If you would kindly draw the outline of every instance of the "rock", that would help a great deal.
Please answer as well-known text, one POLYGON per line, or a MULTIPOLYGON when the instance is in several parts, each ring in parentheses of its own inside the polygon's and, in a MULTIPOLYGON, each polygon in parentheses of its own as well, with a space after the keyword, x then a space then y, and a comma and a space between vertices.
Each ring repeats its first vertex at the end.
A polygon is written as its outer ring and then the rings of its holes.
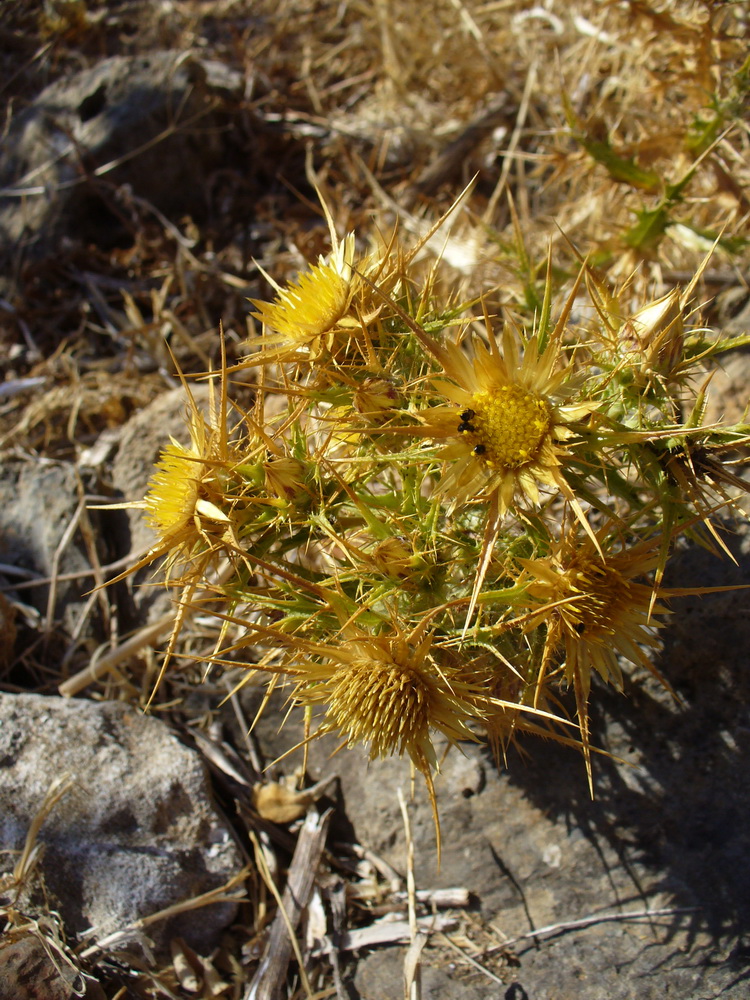
POLYGON ((53 961, 44 943, 32 933, 28 933, 14 940, 8 939, 0 947, 0 999, 5 1000, 71 1000, 75 997, 87 1000, 105 1000, 105 995, 98 984, 89 977, 82 976, 74 969, 61 962, 59 954, 55 956, 58 961, 53 961))
POLYGON ((116 193, 123 185, 169 217, 186 212, 199 214, 209 175, 221 165, 227 144, 227 118, 244 92, 244 77, 219 63, 189 53, 158 51, 139 56, 114 56, 45 88, 27 109, 16 116, 4 141, 3 164, 0 168, 0 187, 8 192, 0 201, 0 242, 13 259, 21 245, 43 255, 51 250, 67 232, 77 239, 111 247, 122 234, 122 217, 128 215, 127 192, 121 189, 119 206, 116 193))
MULTIPOLYGON (((455 962, 442 968, 433 964, 435 956, 429 947, 422 952, 421 995, 422 1000, 493 1000, 503 998, 502 987, 493 985, 488 978, 482 982, 478 976, 470 983, 455 977, 455 962)), ((404 991, 404 962, 406 948, 396 947, 386 951, 380 950, 365 956, 358 963, 354 982, 359 1000, 381 1000, 385 997, 401 997, 404 991)))
MULTIPOLYGON (((68 529, 75 517, 79 501, 78 481, 74 467, 70 464, 30 458, 4 460, 0 477, 0 562, 47 577, 52 575, 56 565, 57 575, 83 573, 89 569, 89 560, 80 534, 76 531, 61 549, 61 544, 68 529)), ((54 617, 60 616, 67 630, 71 631, 85 602, 84 594, 90 587, 92 578, 84 576, 79 579, 59 582, 56 586, 54 617)), ((46 616, 50 587, 45 584, 18 592, 23 602, 46 616)))
POLYGON ((716 369, 711 380, 704 422, 708 424, 719 422, 729 425, 747 420, 750 403, 748 396, 748 385, 750 381, 750 352, 746 349, 726 353, 718 357, 716 369))
MULTIPOLYGON (((158 911, 221 886, 242 868, 243 861, 229 828, 213 808, 208 778, 199 756, 179 742, 165 724, 122 703, 72 700, 34 695, 0 694, 0 865, 11 871, 15 860, 6 852, 19 850, 54 778, 69 774, 75 783, 43 822, 38 840, 45 846, 40 866, 50 908, 59 912, 68 936, 79 935, 92 926, 97 940, 158 911)), ((172 937, 181 936, 198 952, 208 954, 237 909, 228 902, 189 911, 148 927, 147 932, 158 948, 165 948, 172 937)))

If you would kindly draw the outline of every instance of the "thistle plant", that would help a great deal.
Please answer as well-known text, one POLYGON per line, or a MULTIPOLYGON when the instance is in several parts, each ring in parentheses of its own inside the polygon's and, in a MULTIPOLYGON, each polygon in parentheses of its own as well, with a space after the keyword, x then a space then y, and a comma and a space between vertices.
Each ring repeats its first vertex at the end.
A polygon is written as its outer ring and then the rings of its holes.
POLYGON ((691 305, 700 270, 688 287, 633 306, 627 288, 613 289, 585 260, 560 291, 549 260, 541 307, 530 323, 440 293, 437 264, 424 275, 416 256, 435 230, 409 249, 394 240, 368 253, 358 253, 355 234, 338 239, 329 215, 333 250, 267 301, 252 302, 263 329, 240 361, 212 376, 218 401, 206 417, 190 406, 188 443, 166 447, 142 505, 160 537, 144 562, 167 555, 167 584, 179 590, 177 622, 167 652, 172 654, 186 608, 199 585, 212 587, 220 635, 210 661, 266 676, 270 687, 289 683, 291 702, 305 710, 308 738, 336 732, 344 745, 365 744, 371 757, 407 756, 426 782, 438 825, 433 777, 440 764, 436 733, 452 744, 487 737, 499 756, 523 733, 540 734, 580 748, 591 780, 589 713, 593 675, 621 690, 624 670, 650 675, 669 688, 653 657, 670 597, 687 591, 666 590, 661 583, 668 557, 681 534, 720 553, 726 549, 714 520, 747 485, 723 463, 726 452, 748 442, 749 425, 709 426, 703 422, 710 359, 730 345, 697 324, 691 305), (233 372, 255 378, 252 409, 230 404, 233 372), (568 713, 559 690, 573 690, 574 708, 568 713))

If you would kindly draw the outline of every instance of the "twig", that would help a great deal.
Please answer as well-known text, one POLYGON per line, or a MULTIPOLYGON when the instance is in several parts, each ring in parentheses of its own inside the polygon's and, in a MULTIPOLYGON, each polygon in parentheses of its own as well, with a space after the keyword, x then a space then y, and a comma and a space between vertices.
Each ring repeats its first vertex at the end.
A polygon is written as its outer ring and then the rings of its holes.
POLYGON ((637 911, 628 911, 621 913, 595 914, 575 920, 553 924, 538 928, 507 940, 501 944, 488 949, 486 953, 497 951, 529 938, 562 933, 587 927, 598 923, 649 919, 655 917, 672 916, 699 912, 700 907, 679 907, 653 910, 646 909, 637 911))
POLYGON ((402 876, 384 859, 371 850, 356 843, 336 843, 334 846, 337 851, 343 851, 352 854, 355 858, 368 862, 388 883, 392 893, 400 893, 403 882, 402 876))
POLYGON ((493 130, 504 122, 507 116, 507 100, 504 92, 487 109, 475 117, 461 131, 420 174, 418 178, 404 191, 400 199, 400 204, 407 210, 412 209, 419 197, 432 195, 439 187, 462 169, 473 151, 493 130))
MULTIPOLYGON (((90 684, 100 679, 103 675, 116 667, 146 645, 155 643, 174 626, 176 611, 170 611, 155 622, 138 630, 131 638, 121 643, 109 652, 98 659, 94 658, 87 667, 59 685, 58 690, 63 697, 73 697, 90 684)), ((185 608, 185 619, 199 609, 200 601, 214 596, 211 587, 207 587, 196 596, 190 606, 185 608)), ((218 570, 215 583, 220 585, 228 577, 230 570, 230 563, 218 570)))
MULTIPOLYGON (((25 569, 4 564, 0 564, 0 574, 25 577, 28 582, 12 584, 12 589, 17 590, 33 588, 51 583, 53 578, 44 576, 25 569)), ((117 560, 100 567, 102 573, 115 571, 136 562, 149 551, 150 546, 146 546, 117 560)), ((92 567, 88 569, 57 575, 55 579, 58 583, 84 579, 96 576, 96 569, 92 567)))
POLYGON ((402 815, 407 849, 407 895, 410 936, 411 943, 404 960, 404 1000, 421 1000, 421 977, 420 956, 427 939, 425 935, 419 934, 416 911, 416 890, 414 874, 414 847, 407 806, 400 785, 397 789, 398 800, 402 815))
POLYGON ((255 770, 257 775, 261 775, 264 770, 264 766, 257 748, 251 733, 251 726, 249 726, 243 712, 236 690, 232 689, 228 679, 226 679, 226 686, 230 689, 229 700, 242 733, 245 745, 251 765, 255 770))
POLYGON ((60 561, 78 526, 85 507, 85 498, 81 498, 78 505, 59 542, 53 555, 51 566, 49 591, 44 626, 44 631, 48 633, 52 631, 54 619, 54 613, 57 597, 58 572, 60 561))
MULTIPOLYGON (((379 919, 366 927, 356 928, 345 932, 337 943, 339 951, 357 951, 378 946, 409 942, 411 935, 409 920, 394 920, 390 918, 379 919)), ((444 914, 436 914, 417 918, 417 930, 420 935, 428 937, 432 934, 453 930, 457 927, 458 921, 455 916, 444 914)), ((324 941, 313 949, 312 955, 317 956, 328 953, 324 941)))
POLYGON ((440 935, 444 941, 467 962, 490 979, 500 985, 504 985, 504 981, 489 970, 479 962, 468 954, 454 942, 447 934, 440 935))
POLYGON ((536 63, 532 63, 529 68, 517 114, 515 125, 506 150, 503 151, 503 163, 500 176, 483 215, 483 220, 486 225, 490 225, 494 216, 497 205, 507 182, 513 160, 513 156, 521 136, 528 112, 531 96, 536 80, 536 63))
POLYGON ((171 629, 174 623, 175 613, 171 611, 150 625, 140 629, 129 639, 98 659, 93 659, 87 667, 59 685, 58 690, 63 697, 73 697, 90 684, 99 680, 106 674, 145 646, 156 642, 171 629))
POLYGON ((325 937, 327 948, 327 956, 331 964, 337 1000, 351 1000, 351 994, 341 974, 340 950, 340 942, 346 931, 347 921, 347 910, 346 883, 342 880, 337 880, 334 884, 324 888, 324 893, 330 915, 330 931, 325 937))
POLYGON ((0 384, 0 399, 7 398, 11 398, 21 393, 45 384, 47 380, 45 376, 38 376, 11 380, 0 384))
MULTIPOLYGON (((288 966, 293 950, 298 951, 294 935, 304 909, 309 901, 323 851, 332 810, 327 811, 320 816, 313 809, 307 816, 301 829, 288 875, 287 883, 279 909, 272 924, 265 952, 258 969, 245 995, 243 1000, 278 1000, 287 975, 288 966)), ((306 980, 304 968, 299 955, 300 975, 306 980)), ((276 888, 271 881, 269 888, 276 895, 276 888)))

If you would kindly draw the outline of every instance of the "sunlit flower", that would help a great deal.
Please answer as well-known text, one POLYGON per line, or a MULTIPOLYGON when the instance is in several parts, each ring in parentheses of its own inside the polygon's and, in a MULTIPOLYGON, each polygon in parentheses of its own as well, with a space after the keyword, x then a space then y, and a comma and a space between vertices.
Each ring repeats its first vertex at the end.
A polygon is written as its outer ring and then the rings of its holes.
POLYGON ((325 705, 325 716, 315 736, 331 732, 340 732, 349 747, 362 742, 368 746, 370 759, 407 754, 425 779, 437 822, 432 773, 439 768, 432 732, 440 732, 452 745, 461 740, 476 740, 477 736, 467 723, 481 720, 479 687, 458 665, 436 656, 432 634, 419 627, 407 634, 397 627, 388 633, 373 635, 348 625, 338 642, 322 645, 304 643, 304 650, 314 655, 292 663, 288 669, 297 679, 296 698, 302 705, 325 705))
POLYGON ((439 484, 440 493, 452 495, 456 503, 496 496, 501 517, 517 498, 535 505, 540 501, 540 485, 573 499, 562 468, 568 452, 564 444, 577 436, 571 424, 590 413, 596 405, 588 401, 570 402, 572 365, 558 367, 561 350, 559 339, 553 336, 543 350, 537 334, 527 342, 521 355, 513 329, 504 327, 502 354, 493 333, 488 330, 488 346, 476 337, 467 352, 461 340, 443 345, 430 340, 424 345, 442 365, 444 375, 434 380, 435 388, 456 406, 442 405, 419 412, 426 433, 437 440, 450 439, 440 457, 453 463, 439 484))
POLYGON ((156 466, 156 470, 149 483, 149 488, 144 501, 148 521, 162 540, 168 542, 183 536, 195 513, 195 505, 198 498, 198 486, 203 470, 199 455, 191 448, 187 448, 173 440, 162 452, 156 466))
POLYGON ((137 508, 142 510, 157 537, 149 550, 123 573, 108 582, 113 583, 164 557, 167 584, 174 570, 185 576, 186 584, 193 588, 212 564, 225 542, 231 546, 235 544, 235 513, 252 484, 236 471, 248 454, 249 442, 247 426, 241 423, 231 432, 228 426, 227 413, 226 379, 221 376, 218 396, 212 391, 207 415, 203 414, 186 384, 189 444, 182 444, 173 438, 161 452, 143 499, 105 506, 110 509, 137 508), (243 440, 230 443, 237 431, 243 440))
POLYGON ((158 535, 158 540, 152 552, 152 558, 165 553, 168 558, 168 567, 188 562, 196 553, 210 549, 226 534, 231 519, 224 507, 225 481, 230 461, 222 460, 215 447, 214 434, 200 414, 193 414, 190 422, 191 444, 186 447, 173 440, 162 452, 142 503, 147 519, 158 535))
POLYGON ((355 238, 352 232, 339 242, 332 228, 333 250, 327 258, 320 256, 317 264, 313 265, 282 289, 268 274, 264 275, 277 291, 274 302, 251 300, 258 311, 252 314, 272 332, 264 334, 261 352, 250 357, 243 364, 255 365, 273 360, 278 361, 311 360, 330 350, 338 327, 348 310, 351 302, 354 273, 355 238))

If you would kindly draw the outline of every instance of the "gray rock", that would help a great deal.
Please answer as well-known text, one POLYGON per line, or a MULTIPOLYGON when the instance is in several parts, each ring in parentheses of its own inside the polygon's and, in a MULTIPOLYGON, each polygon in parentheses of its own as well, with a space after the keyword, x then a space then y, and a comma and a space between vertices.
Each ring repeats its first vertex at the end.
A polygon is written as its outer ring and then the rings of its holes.
MULTIPOLYGON (((74 467, 67 463, 28 458, 4 461, 0 478, 0 562, 47 577, 52 575, 55 564, 59 575, 82 573, 89 569, 89 560, 80 534, 75 532, 64 547, 59 548, 74 518, 79 501, 77 476, 74 467)), ((70 631, 85 600, 83 595, 91 586, 91 576, 57 583, 53 618, 61 617, 70 631)), ((24 603, 34 608, 44 616, 47 612, 49 588, 46 584, 17 592, 24 603)))
MULTIPOLYGON (((165 724, 120 702, 95 702, 28 695, 0 694, 0 866, 12 871, 14 860, 7 852, 21 849, 28 829, 54 778, 69 774, 76 782, 43 823, 39 839, 45 846, 41 867, 50 907, 60 912, 68 935, 79 935, 92 926, 98 939, 162 909, 221 886, 242 868, 242 858, 230 831, 213 806, 207 774, 198 755, 178 741, 165 724)), ((207 954, 235 913, 235 905, 222 902, 190 911, 147 928, 158 948, 179 934, 200 952, 207 954)))
POLYGON ((188 53, 159 51, 137 56, 114 56, 45 88, 28 108, 16 116, 4 141, 4 154, 0 172, 0 243, 13 256, 21 246, 44 254, 57 245, 63 234, 108 246, 120 230, 120 220, 129 213, 125 190, 117 204, 116 191, 123 185, 167 215, 199 209, 195 194, 203 192, 209 175, 221 164, 226 145, 227 111, 235 107, 245 88, 242 76, 219 63, 188 53))
POLYGON ((750 403, 748 396, 748 384, 750 384, 750 353, 746 348, 719 356, 717 367, 711 380, 704 420, 705 424, 720 423, 730 425, 747 420, 750 403))
POLYGON ((60 956, 55 954, 53 960, 48 951, 49 945, 34 934, 33 930, 28 930, 26 934, 7 935, 0 945, 0 999, 5 1000, 70 1000, 74 997, 89 1000, 106 1000, 105 995, 98 984, 90 978, 78 974, 75 969, 60 961, 60 956))

